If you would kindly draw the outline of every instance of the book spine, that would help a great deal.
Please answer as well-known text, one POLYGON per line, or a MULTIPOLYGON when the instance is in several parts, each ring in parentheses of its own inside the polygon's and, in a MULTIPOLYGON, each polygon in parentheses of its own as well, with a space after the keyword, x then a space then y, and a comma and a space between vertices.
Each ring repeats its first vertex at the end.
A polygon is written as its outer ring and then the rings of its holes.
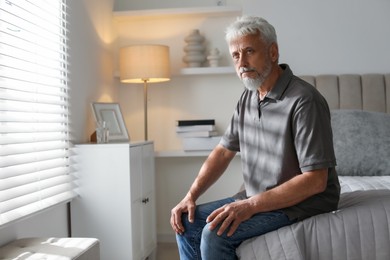
POLYGON ((197 131, 214 131, 215 129, 215 125, 194 125, 192 126, 177 126, 176 128, 176 132, 180 132, 197 131))
POLYGON ((178 120, 177 122, 177 126, 185 126, 202 125, 215 125, 215 120, 213 119, 203 119, 201 120, 178 120))
POLYGON ((209 137, 216 136, 218 134, 217 131, 188 131, 184 132, 177 132, 177 134, 181 137, 185 138, 188 137, 209 137))

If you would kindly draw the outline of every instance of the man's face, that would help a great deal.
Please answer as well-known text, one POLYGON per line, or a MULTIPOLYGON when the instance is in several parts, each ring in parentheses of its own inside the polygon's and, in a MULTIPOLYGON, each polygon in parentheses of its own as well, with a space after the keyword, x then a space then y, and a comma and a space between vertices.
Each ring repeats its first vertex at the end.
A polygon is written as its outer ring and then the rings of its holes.
POLYGON ((246 87, 250 90, 255 90, 259 88, 264 82, 272 71, 271 47, 267 46, 260 38, 258 34, 254 35, 249 35, 238 38, 230 42, 229 46, 229 50, 233 59, 235 68, 238 75, 246 87))

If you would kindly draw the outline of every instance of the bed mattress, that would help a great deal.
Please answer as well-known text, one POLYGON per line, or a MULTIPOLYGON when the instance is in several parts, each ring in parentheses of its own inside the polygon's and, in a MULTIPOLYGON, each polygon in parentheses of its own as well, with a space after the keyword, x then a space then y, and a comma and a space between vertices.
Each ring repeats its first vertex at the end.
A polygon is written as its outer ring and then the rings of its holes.
POLYGON ((390 176, 361 177, 355 176, 340 176, 341 196, 338 210, 333 212, 315 216, 294 224, 243 242, 237 250, 237 254, 240 259, 250 260, 255 259, 274 259, 308 260, 312 259, 321 260, 368 260, 388 260, 390 255, 390 176))

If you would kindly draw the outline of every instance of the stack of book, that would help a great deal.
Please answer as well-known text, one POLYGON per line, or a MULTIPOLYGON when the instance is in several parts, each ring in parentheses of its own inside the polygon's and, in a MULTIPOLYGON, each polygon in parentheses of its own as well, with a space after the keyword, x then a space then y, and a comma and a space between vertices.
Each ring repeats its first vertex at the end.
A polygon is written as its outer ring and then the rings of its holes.
POLYGON ((219 142, 221 136, 218 136, 215 126, 215 119, 202 119, 198 120, 177 120, 176 132, 178 136, 182 138, 183 148, 185 151, 189 151, 212 150, 219 142))

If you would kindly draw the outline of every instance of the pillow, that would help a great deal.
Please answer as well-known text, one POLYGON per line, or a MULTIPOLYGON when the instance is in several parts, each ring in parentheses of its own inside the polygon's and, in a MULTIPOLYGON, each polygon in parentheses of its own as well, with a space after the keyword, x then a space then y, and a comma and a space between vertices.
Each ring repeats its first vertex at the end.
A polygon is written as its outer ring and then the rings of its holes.
POLYGON ((384 113, 359 110, 331 110, 331 121, 332 125, 334 146, 337 163, 336 169, 339 175, 358 176, 377 176, 390 175, 390 115, 384 113))

